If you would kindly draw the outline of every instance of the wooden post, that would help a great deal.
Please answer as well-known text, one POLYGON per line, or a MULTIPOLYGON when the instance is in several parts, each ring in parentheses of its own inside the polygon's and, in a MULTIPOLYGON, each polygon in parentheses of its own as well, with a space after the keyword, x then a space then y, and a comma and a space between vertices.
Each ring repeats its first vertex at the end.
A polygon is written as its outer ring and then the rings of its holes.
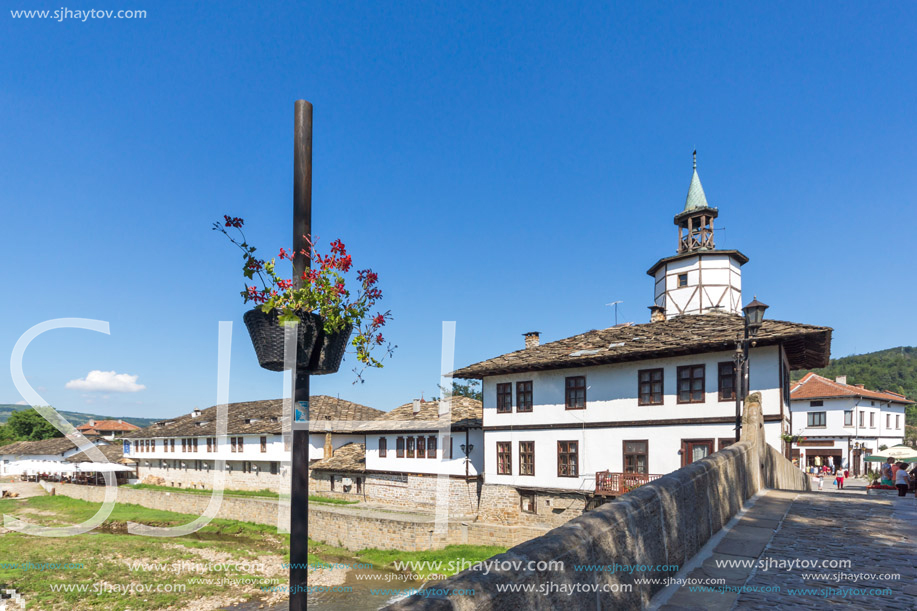
MULTIPOLYGON (((291 464, 292 469, 290 531, 290 588, 289 607, 291 611, 306 611, 306 603, 308 532, 308 430, 293 429, 291 464)), ((301 286, 301 276, 310 264, 309 258, 301 254, 302 249, 310 249, 304 236, 311 238, 312 137, 312 104, 304 100, 297 100, 295 105, 294 169, 293 244, 293 281, 295 286, 301 286)), ((291 377, 293 382, 292 396, 294 411, 303 402, 308 405, 310 391, 308 371, 301 373, 298 366, 291 377)))

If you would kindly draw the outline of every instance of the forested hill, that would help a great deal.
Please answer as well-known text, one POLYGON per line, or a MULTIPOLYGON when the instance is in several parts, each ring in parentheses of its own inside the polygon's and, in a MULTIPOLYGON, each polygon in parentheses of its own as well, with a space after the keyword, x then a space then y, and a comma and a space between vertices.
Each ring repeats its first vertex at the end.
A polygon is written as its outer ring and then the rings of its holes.
MULTIPOLYGON (((76 412, 58 410, 58 412, 72 424, 76 426, 87 423, 90 420, 122 420, 141 427, 147 427, 153 423, 155 419, 135 417, 106 416, 76 412)), ((5 423, 13 412, 29 409, 29 405, 5 404, 0 404, 0 423, 5 423)))
MULTIPOLYGON (((917 347, 898 347, 860 355, 854 355, 830 360, 828 367, 812 370, 817 374, 833 379, 841 375, 846 375, 848 384, 864 384, 867 389, 889 390, 903 394, 913 400, 917 400, 917 347)), ((908 410, 907 424, 917 426, 917 407, 911 406, 908 410)), ((792 376, 793 380, 797 380, 804 376, 807 371, 795 371, 792 376)))

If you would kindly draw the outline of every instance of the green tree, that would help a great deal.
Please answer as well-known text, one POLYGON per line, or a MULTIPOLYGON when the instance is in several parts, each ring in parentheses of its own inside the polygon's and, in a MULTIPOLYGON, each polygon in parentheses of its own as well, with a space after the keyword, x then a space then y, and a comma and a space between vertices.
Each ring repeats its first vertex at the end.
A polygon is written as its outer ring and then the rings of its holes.
POLYGON ((5 424, 0 424, 0 445, 5 445, 19 440, 14 432, 9 425, 5 424))
POLYGON ((14 412, 8 419, 7 424, 10 428, 17 439, 22 440, 34 441, 64 436, 52 424, 47 421, 33 408, 14 412))
MULTIPOLYGON (((461 396, 474 399, 478 401, 483 401, 483 392, 480 386, 480 381, 476 380, 471 380, 465 383, 453 380, 452 385, 452 396, 461 396)), ((432 400, 439 400, 439 397, 433 397, 432 400)), ((446 390, 440 385, 440 391, 446 390)))

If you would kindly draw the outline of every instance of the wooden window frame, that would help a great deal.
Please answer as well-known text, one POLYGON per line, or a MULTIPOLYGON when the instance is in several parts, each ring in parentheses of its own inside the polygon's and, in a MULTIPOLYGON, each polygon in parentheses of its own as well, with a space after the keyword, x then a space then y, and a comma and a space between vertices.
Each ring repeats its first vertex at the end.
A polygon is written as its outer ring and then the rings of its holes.
POLYGON ((496 409, 497 413, 512 413, 513 409, 512 404, 512 383, 506 382, 508 383, 496 383, 496 409))
POLYGON ((416 458, 421 459, 426 459, 426 441, 424 436, 418 436, 416 439, 416 445, 415 443, 416 451, 416 458))
POLYGON ((843 427, 854 427, 854 410, 844 410, 844 422, 843 427), (848 421, 848 414, 849 416, 849 424, 848 421))
POLYGON ((869 428, 876 428, 875 425, 875 412, 870 412, 869 414, 870 418, 869 419, 870 423, 869 428))
POLYGON ((688 286, 688 273, 678 273, 676 279, 676 288, 684 288, 688 286))
POLYGON ((897 430, 901 428, 900 425, 900 414, 896 414, 895 417, 895 430, 897 430))
POLYGON ((859 410, 859 428, 866 428, 865 423, 865 410, 859 410))
POLYGON ((641 440, 622 440, 622 471, 626 473, 640 473, 649 474, 649 446, 648 439, 641 440), (644 456, 645 472, 627 471, 627 460, 629 456, 644 456), (644 444, 644 452, 627 452, 627 443, 640 443, 644 444))
POLYGON ((187 440, 186 438, 182 438, 181 442, 182 444, 182 451, 183 453, 187 452, 187 440))
POLYGON ((406 450, 405 454, 406 458, 415 458, 415 437, 406 437, 406 450))
POLYGON ((586 409, 587 403, 587 388, 585 376, 569 376, 565 378, 565 410, 577 410, 586 409), (582 406, 577 406, 577 395, 580 390, 582 391, 582 406), (579 381, 583 382, 579 386, 579 381))
POLYGON ((678 366, 676 372, 676 395, 678 404, 699 404, 705 402, 706 388, 706 368, 705 364, 695 364, 691 365, 678 366), (682 374, 684 370, 689 370, 690 377, 686 378, 689 382, 689 400, 682 400, 682 392, 681 388, 682 374), (698 367, 701 371, 701 387, 699 391, 694 389, 694 382, 697 378, 693 374, 698 367), (700 399, 694 399, 693 396, 696 391, 700 393, 700 399))
POLYGON ((738 378, 734 361, 725 361, 717 363, 717 370, 718 378, 717 382, 718 398, 719 401, 735 401, 737 393, 737 384, 738 378), (732 385, 730 394, 724 394, 724 381, 731 379, 732 385), (724 375, 724 367, 728 367, 730 371, 724 375))
POLYGON ((826 411, 808 411, 807 414, 807 428, 826 428, 826 411), (817 415, 820 415, 821 424, 813 424, 814 418, 812 417, 817 415))
POLYGON ((270 465, 270 471, 272 475, 277 475, 279 472, 279 465, 278 461, 271 461, 270 465))
POLYGON ((519 441, 519 476, 535 476, 535 443, 533 439, 529 441, 519 441), (526 472, 526 468, 527 464, 530 467, 529 472, 526 472), (531 457, 529 461, 526 460, 527 457, 531 457))
POLYGON ((197 454, 198 450, 198 438, 194 437, 192 443, 193 448, 192 452, 197 454))
POLYGON ((809 402, 809 406, 812 407, 821 407, 825 406, 823 400, 813 400, 809 402))
POLYGON ((694 461, 689 461, 688 459, 691 454, 689 451, 689 446, 698 445, 707 445, 709 450, 707 456, 708 456, 715 452, 715 439, 697 438, 698 439, 691 438, 693 439, 681 439, 682 467, 692 463, 694 461))
POLYGON ((427 459, 436 459, 437 455, 437 435, 432 435, 427 437, 427 459))
POLYGON ((643 406, 664 405, 664 368, 638 369, 638 405, 643 406), (658 381, 653 379, 655 374, 659 374, 659 378, 658 382, 660 386, 659 396, 657 401, 653 389, 653 384, 658 381), (644 375, 648 376, 647 380, 643 380, 644 375), (646 391, 643 387, 646 386, 646 391))
POLYGON ((267 453, 267 437, 265 436, 261 436, 260 439, 260 445, 261 453, 267 453))
POLYGON ((891 414, 886 414, 886 427, 887 429, 891 429, 891 414))
POLYGON ((533 411, 533 381, 520 381, 516 383, 516 409, 517 413, 528 413, 533 411))
POLYGON ((378 444, 378 454, 380 458, 387 458, 387 437, 380 437, 378 444))
POLYGON ((717 441, 716 451, 720 451, 736 443, 737 443, 734 437, 728 438, 718 438, 717 441))
POLYGON ((172 453, 176 452, 176 447, 175 440, 174 438, 170 440, 170 452, 172 453))
POLYGON ((512 441, 498 441, 496 444, 496 469, 498 475, 512 475, 512 441))
POLYGON ((405 437, 396 437, 396 458, 405 458, 405 437))
POLYGON ((520 510, 522 513, 537 514, 537 498, 535 492, 520 492, 520 510), (527 498, 531 498, 531 510, 526 509, 526 504, 525 502, 527 498))
POLYGON ((557 477, 564 477, 575 478, 579 477, 579 461, 578 440, 559 440, 557 443, 557 477), (562 474, 561 465, 566 465, 569 471, 572 464, 573 473, 562 474), (572 455, 575 460, 571 462, 568 458, 572 455), (562 457, 566 457, 566 460, 562 460, 562 457), (568 444, 565 448, 563 444, 568 444))

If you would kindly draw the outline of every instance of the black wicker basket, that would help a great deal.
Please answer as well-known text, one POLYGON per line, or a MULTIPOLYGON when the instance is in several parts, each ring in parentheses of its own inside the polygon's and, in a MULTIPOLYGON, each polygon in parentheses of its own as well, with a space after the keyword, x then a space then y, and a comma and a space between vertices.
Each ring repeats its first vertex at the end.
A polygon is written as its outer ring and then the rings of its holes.
MULTIPOLYGON (((243 318, 250 335, 260 366, 265 369, 278 372, 284 370, 284 328, 279 322, 276 311, 267 314, 256 308, 245 313, 243 318)), ((311 362, 322 327, 322 320, 317 314, 309 313, 300 315, 301 322, 298 326, 297 357, 298 368, 311 362)))
POLYGON ((352 325, 348 324, 345 328, 329 335, 320 327, 319 337, 316 343, 309 365, 311 375, 322 375, 336 373, 340 366, 353 329, 352 325))

